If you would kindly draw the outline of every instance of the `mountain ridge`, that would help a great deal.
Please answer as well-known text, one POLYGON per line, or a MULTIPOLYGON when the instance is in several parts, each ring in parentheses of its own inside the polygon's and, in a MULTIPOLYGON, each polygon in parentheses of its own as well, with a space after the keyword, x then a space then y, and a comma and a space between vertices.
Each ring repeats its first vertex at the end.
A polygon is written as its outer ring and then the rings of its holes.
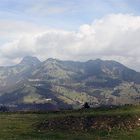
POLYGON ((88 101, 92 106, 109 105, 130 104, 138 104, 140 97, 140 73, 127 67, 120 63, 112 60, 103 60, 99 59, 86 61, 87 62, 71 61, 65 61, 57 59, 50 58, 42 62, 35 57, 27 56, 18 64, 14 66, 10 67, 0 67, 0 103, 9 105, 14 104, 39 104, 37 103, 46 104, 51 104, 56 106, 59 108, 76 107, 81 106, 84 102, 88 101))

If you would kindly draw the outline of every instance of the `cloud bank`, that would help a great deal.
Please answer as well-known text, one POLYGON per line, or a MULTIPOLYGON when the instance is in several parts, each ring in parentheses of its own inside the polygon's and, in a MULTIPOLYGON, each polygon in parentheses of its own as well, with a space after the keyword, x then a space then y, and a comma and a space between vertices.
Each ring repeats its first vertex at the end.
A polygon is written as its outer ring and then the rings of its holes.
MULTIPOLYGON (((98 58, 105 59, 111 59, 116 60, 130 67, 140 71, 140 16, 135 16, 131 14, 111 14, 99 19, 95 20, 90 24, 81 25, 77 31, 71 31, 55 29, 46 28, 42 28, 34 26, 27 24, 27 31, 25 26, 21 27, 23 29, 21 33, 19 32, 14 32, 14 37, 7 43, 3 43, 0 48, 0 65, 8 65, 17 63, 22 57, 29 55, 36 56, 43 60, 51 57, 66 60, 74 60, 85 61, 89 59, 94 59, 98 58)), ((0 32, 0 35, 2 35, 2 32, 0 32)), ((3 32, 6 33, 5 29, 3 32)))

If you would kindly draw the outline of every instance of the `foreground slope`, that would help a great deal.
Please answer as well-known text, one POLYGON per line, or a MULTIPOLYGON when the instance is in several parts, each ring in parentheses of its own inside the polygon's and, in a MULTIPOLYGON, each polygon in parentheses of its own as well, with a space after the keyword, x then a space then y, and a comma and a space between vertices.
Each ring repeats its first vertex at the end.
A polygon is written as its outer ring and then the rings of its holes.
POLYGON ((106 140, 104 139, 111 140, 140 140, 140 125, 139 127, 140 121, 139 122, 140 114, 140 106, 128 106, 124 107, 112 109, 102 108, 98 109, 80 110, 73 110, 57 112, 30 112, 0 113, 0 140, 14 140, 12 139, 21 140, 47 140, 45 139, 54 140, 76 140, 74 139, 81 140, 91 140, 95 139, 106 140), (94 127, 90 128, 91 124, 86 122, 91 119, 95 120, 93 121, 94 127), (83 127, 87 129, 82 129, 83 124, 87 124, 83 127), (47 125, 48 123, 53 125, 47 125), (57 121, 56 125, 54 123, 57 121), (63 120, 63 122, 60 121, 63 120))

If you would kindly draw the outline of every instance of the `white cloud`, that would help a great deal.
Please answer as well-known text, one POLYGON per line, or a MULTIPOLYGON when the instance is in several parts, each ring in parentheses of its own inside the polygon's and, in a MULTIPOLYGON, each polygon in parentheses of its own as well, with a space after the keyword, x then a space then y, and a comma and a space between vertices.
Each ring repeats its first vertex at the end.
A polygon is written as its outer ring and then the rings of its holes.
POLYGON ((32 35, 42 32, 48 28, 44 26, 39 27, 41 26, 35 24, 31 22, 25 21, 21 21, 11 20, 1 19, 0 22, 0 42, 3 38, 4 39, 8 41, 14 40, 17 39, 15 40, 22 38, 22 37, 30 34, 34 34, 32 35))
POLYGON ((128 66, 136 69, 140 71, 140 38, 139 40, 140 32, 140 16, 136 16, 129 14, 111 14, 95 21, 91 25, 86 24, 79 27, 78 31, 69 31, 54 29, 37 30, 37 32, 33 32, 36 28, 32 28, 32 30, 28 29, 28 32, 25 27, 25 34, 21 37, 9 43, 7 43, 0 47, 0 54, 1 64, 4 64, 6 62, 15 63, 21 58, 27 55, 32 55, 37 56, 43 60, 50 57, 62 59, 78 60, 82 61, 84 60, 100 58, 105 59, 113 59, 121 62, 128 66))

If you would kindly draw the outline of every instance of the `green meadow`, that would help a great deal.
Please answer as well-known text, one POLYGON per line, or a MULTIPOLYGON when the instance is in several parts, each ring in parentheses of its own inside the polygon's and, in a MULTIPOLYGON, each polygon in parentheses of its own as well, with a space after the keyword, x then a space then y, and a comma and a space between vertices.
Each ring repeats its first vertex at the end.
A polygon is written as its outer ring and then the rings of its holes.
POLYGON ((134 116, 140 117, 140 106, 125 106, 127 107, 123 107, 112 109, 98 109, 76 110, 72 110, 56 112, 12 112, 0 113, 0 140, 140 140, 140 128, 138 125, 137 127, 130 130, 125 129, 125 125, 124 128, 114 128, 110 131, 104 130, 105 129, 99 130, 90 130, 82 131, 80 130, 78 131, 62 129, 50 130, 46 128, 38 128, 38 125, 45 121, 54 119, 59 121, 60 118, 65 120, 65 118, 71 116, 75 118, 80 117, 94 117, 98 118, 98 115, 105 122, 104 116, 110 116, 111 118, 119 116, 121 118, 125 119, 129 118, 130 120, 134 116))

